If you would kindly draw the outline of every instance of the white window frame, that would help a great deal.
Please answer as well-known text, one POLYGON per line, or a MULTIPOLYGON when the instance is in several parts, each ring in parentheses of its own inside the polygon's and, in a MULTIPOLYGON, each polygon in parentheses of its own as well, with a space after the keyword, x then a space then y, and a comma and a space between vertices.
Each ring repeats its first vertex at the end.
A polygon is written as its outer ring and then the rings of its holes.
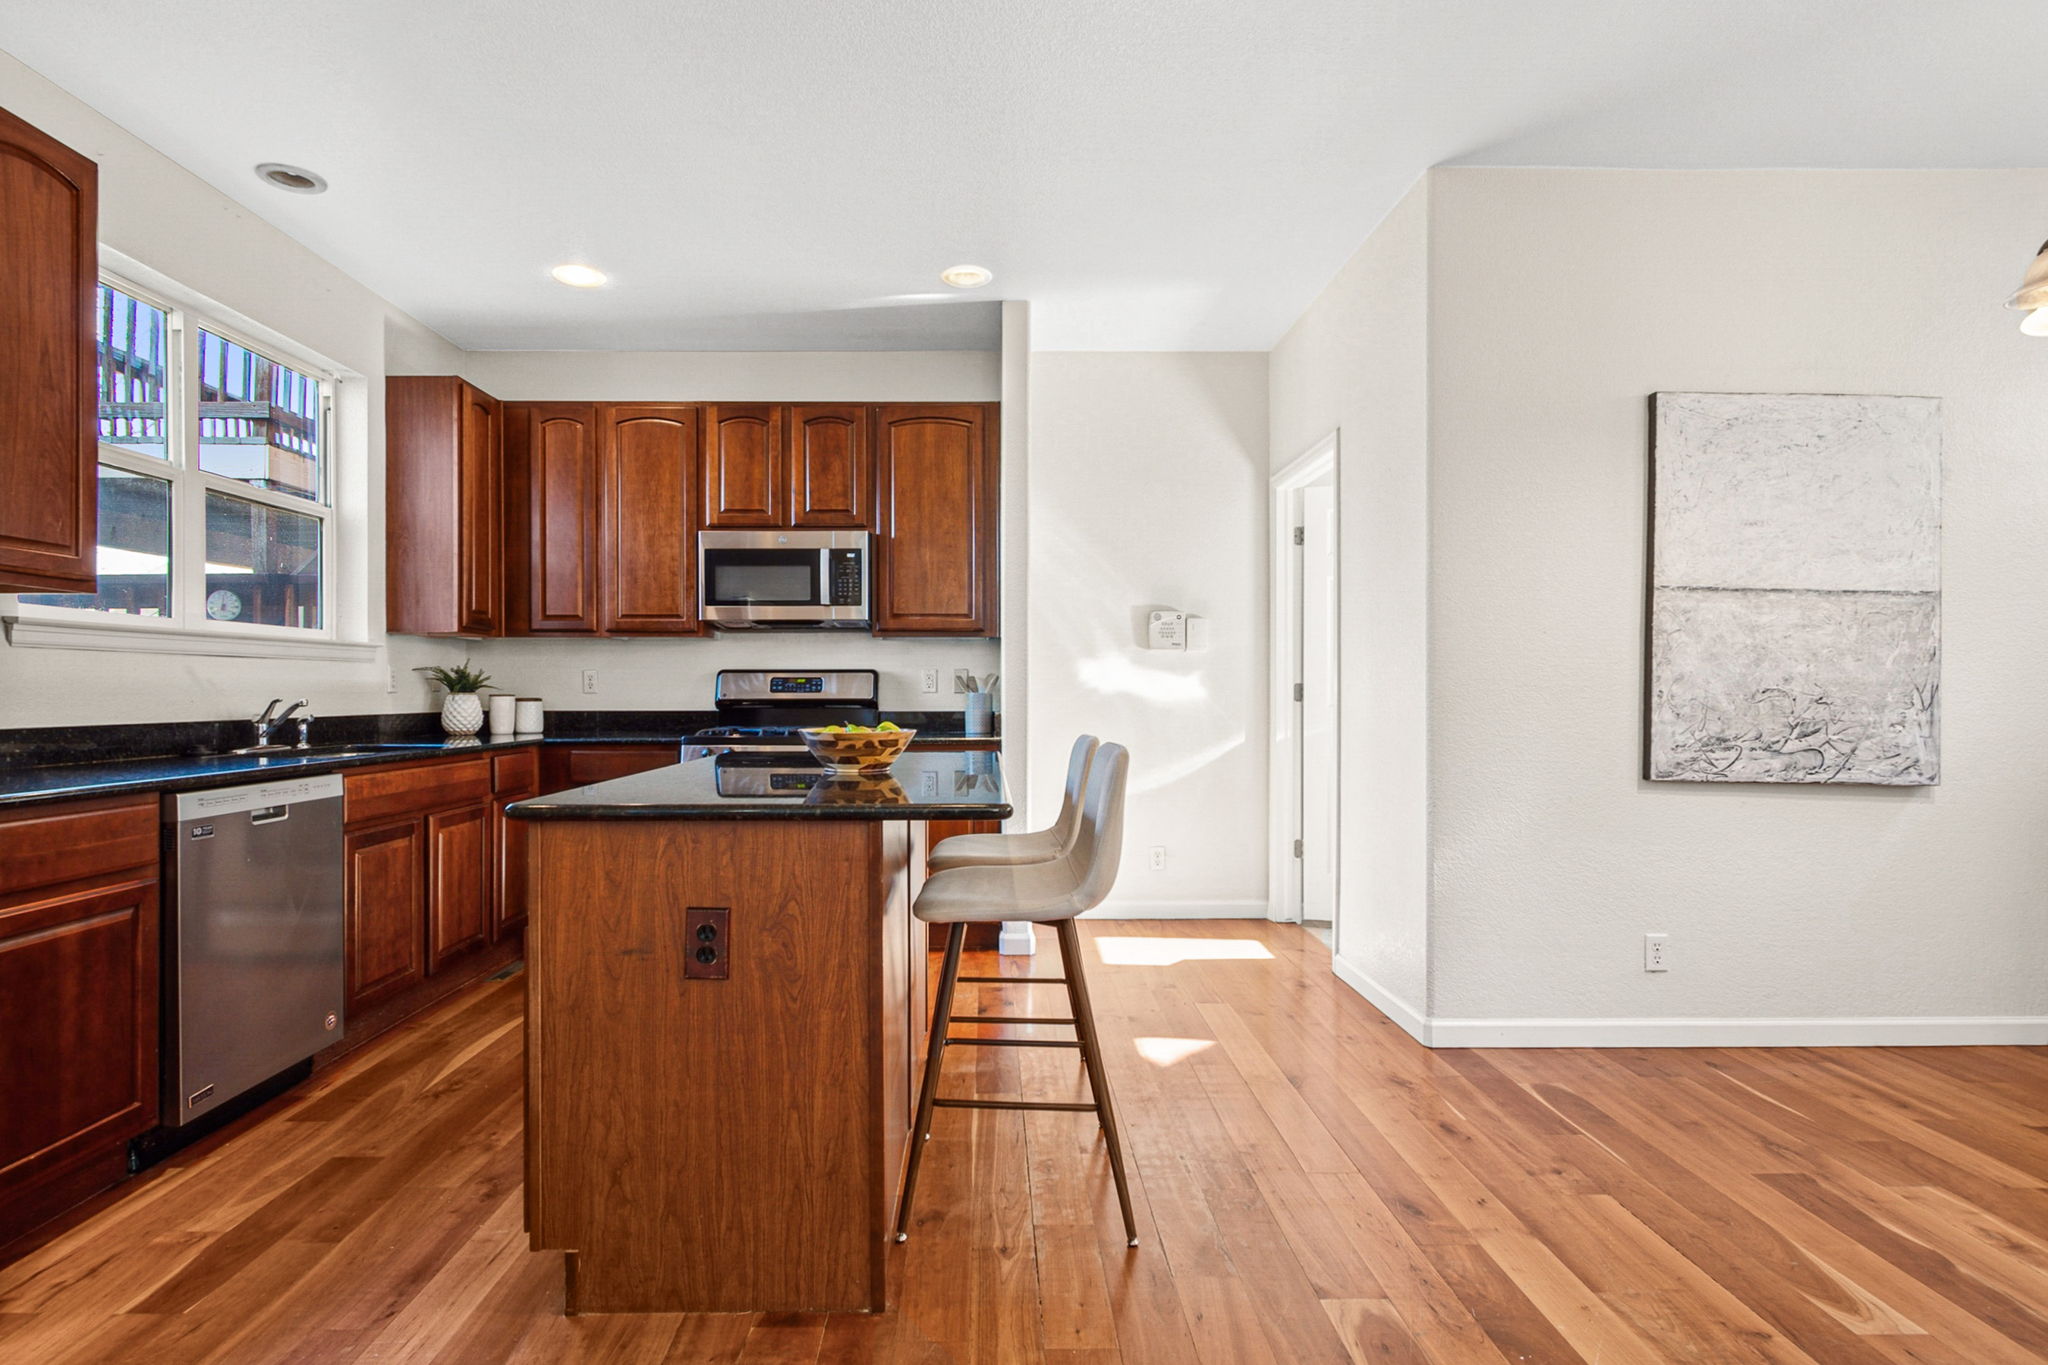
POLYGON ((342 587, 338 558, 342 529, 335 424, 342 371, 320 357, 243 325, 207 300, 101 265, 99 282, 165 312, 167 329, 166 350, 176 360, 166 394, 166 458, 161 459, 100 442, 96 462, 171 484, 169 617, 147 617, 23 601, 20 595, 0 596, 9 642, 13 646, 352 661, 376 657, 375 646, 341 637, 342 587), (321 387, 317 464, 320 487, 313 499, 256 487, 200 468, 199 363, 202 330, 316 380, 321 387), (206 614, 206 497, 213 492, 320 522, 321 624, 316 628, 212 620, 206 614))

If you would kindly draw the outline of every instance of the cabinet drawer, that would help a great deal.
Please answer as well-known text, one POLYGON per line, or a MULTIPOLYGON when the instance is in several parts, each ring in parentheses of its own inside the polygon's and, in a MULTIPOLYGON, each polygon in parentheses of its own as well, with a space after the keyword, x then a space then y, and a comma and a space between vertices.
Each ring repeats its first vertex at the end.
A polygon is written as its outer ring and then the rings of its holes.
POLYGON ((154 795, 37 808, 15 816, 0 816, 0 897, 100 876, 146 868, 153 881, 159 859, 159 801, 154 795))
POLYGON ((345 822, 351 825, 480 801, 492 795, 492 760, 480 757, 472 759, 374 768, 344 775, 345 822))
POLYGON ((514 752, 499 754, 492 756, 494 792, 501 796, 515 793, 526 794, 537 790, 539 779, 539 760, 535 749, 528 748, 514 752))

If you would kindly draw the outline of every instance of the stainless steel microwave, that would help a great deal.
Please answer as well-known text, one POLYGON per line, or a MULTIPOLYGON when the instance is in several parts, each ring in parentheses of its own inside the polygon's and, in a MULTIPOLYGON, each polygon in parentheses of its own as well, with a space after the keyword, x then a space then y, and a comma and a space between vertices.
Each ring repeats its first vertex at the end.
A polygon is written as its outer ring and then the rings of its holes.
POLYGON ((707 530, 699 533, 699 583, 701 620, 720 628, 866 628, 870 623, 870 535, 866 531, 774 530, 707 530))

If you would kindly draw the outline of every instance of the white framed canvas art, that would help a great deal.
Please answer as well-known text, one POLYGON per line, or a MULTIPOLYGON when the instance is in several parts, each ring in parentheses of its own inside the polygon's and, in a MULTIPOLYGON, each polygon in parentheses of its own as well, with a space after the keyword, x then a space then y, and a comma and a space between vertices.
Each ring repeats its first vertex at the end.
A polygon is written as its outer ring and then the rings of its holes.
POLYGON ((1940 562, 1940 406, 1934 397, 1660 393, 1653 395, 1645 776, 1662 781, 1931 785, 1939 782, 1940 562))

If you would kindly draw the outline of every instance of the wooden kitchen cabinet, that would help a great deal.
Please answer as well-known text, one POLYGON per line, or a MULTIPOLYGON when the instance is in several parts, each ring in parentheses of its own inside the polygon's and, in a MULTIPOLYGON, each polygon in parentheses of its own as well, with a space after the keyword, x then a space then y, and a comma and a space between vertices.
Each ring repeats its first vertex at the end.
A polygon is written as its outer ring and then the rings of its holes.
POLYGON ((126 1174, 126 1141, 154 1126, 159 1111, 159 803, 152 795, 46 806, 0 818, 0 1093, 8 1098, 0 1106, 0 1245, 126 1174))
POLYGON ((540 794, 540 765, 536 751, 530 748, 493 756, 494 798, 492 808, 492 843, 495 884, 491 907, 491 938, 494 943, 518 934, 528 919, 529 875, 526 852, 528 827, 525 822, 507 819, 504 813, 508 805, 540 794))
POLYGON ((553 743, 544 750, 541 762, 541 792, 550 793, 610 780, 680 762, 680 742, 654 744, 622 743, 582 745, 553 743))
POLYGON ((600 518, 603 559, 600 624, 604 633, 626 635, 689 635, 703 633, 697 617, 695 531, 699 523, 697 500, 698 409, 688 404, 608 405, 602 409, 600 518))
POLYGON ((720 404, 703 407, 704 526, 719 528, 777 527, 788 524, 788 496, 783 471, 785 455, 783 448, 784 409, 775 405, 720 404))
POLYGON ((349 829, 345 835, 347 1013, 352 1027, 355 1014, 387 997, 418 984, 425 976, 422 928, 426 916, 425 837, 419 821, 410 819, 367 829, 349 829))
POLYGON ((386 380, 387 628, 394 632, 422 635, 488 636, 502 633, 504 584, 502 407, 495 398, 454 376, 393 376, 386 380))
POLYGON ((599 496, 600 476, 598 406, 579 403, 509 404, 505 410, 506 522, 505 532, 506 630, 509 635, 596 635, 600 628, 599 496))
POLYGON ((495 855, 498 814, 494 761, 515 752, 533 762, 530 748, 501 754, 379 765, 344 774, 348 1000, 348 1046, 354 1046, 519 951, 518 935, 509 933, 494 943, 495 901, 500 879, 495 855))
POLYGON ((814 528, 870 528, 872 522, 874 467, 869 411, 861 405, 817 404, 792 406, 787 424, 786 495, 789 526, 814 528))
POLYGON ((877 408, 873 417, 878 497, 875 545, 875 634, 970 636, 995 635, 998 616, 997 573, 998 469, 996 432, 988 404, 892 405, 877 408))
POLYGON ((97 551, 96 164, 4 110, 0 110, 0 329, 0 591, 95 592, 97 551))

